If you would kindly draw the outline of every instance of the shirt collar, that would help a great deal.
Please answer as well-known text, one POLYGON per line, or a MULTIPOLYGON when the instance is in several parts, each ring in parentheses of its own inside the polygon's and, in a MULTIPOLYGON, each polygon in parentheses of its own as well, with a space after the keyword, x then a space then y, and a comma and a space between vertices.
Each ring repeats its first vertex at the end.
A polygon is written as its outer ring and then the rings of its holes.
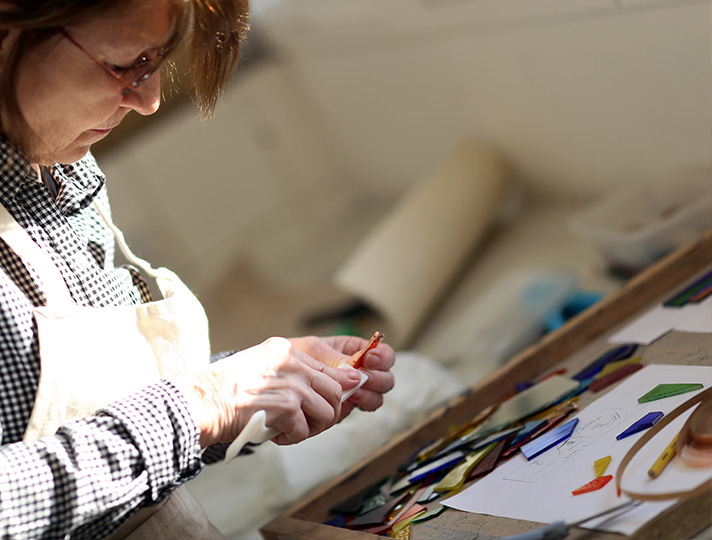
POLYGON ((0 137, 0 179, 0 198, 4 201, 13 201, 18 191, 26 182, 37 182, 37 174, 25 156, 16 150, 4 138, 0 137))
POLYGON ((50 168, 50 172, 59 185, 57 204, 61 212, 67 215, 74 214, 87 207, 94 199, 105 183, 105 178, 91 153, 87 153, 82 159, 72 164, 55 164, 50 168))
MULTIPOLYGON (((87 207, 94 199, 105 183, 105 178, 91 153, 87 153, 83 158, 73 164, 53 164, 48 170, 60 187, 56 203, 62 213, 66 215, 74 214, 87 207)), ((19 189, 28 182, 39 182, 36 171, 32 167, 28 159, 8 142, 0 136, 0 174, 3 178, 0 182, 0 198, 5 201, 14 199, 19 189)))

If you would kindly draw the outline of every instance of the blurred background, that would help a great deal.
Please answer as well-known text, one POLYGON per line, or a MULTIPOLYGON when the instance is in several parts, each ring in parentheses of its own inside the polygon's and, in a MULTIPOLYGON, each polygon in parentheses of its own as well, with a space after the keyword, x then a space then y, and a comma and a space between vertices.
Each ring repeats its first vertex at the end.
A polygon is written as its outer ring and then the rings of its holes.
MULTIPOLYGON (((201 125, 188 98, 174 95, 158 115, 133 123, 94 151, 107 176, 116 220, 135 249, 149 260, 175 269, 201 297, 212 317, 215 348, 245 347, 270 335, 304 331, 304 319, 340 305, 342 293, 332 287, 332 276, 362 238, 463 138, 476 139, 494 148, 507 164, 507 177, 520 193, 505 234, 527 237, 515 249, 526 263, 526 252, 544 250, 538 259, 575 265, 584 284, 600 290, 615 286, 597 265, 596 248, 570 232, 569 222, 589 204, 624 184, 676 181, 692 172, 710 175, 710 98, 712 94, 710 10, 709 0, 576 0, 252 0, 252 29, 241 65, 212 121, 201 125)), ((496 255, 476 250, 484 265, 496 255)))
MULTIPOLYGON (((377 282, 380 269, 407 275, 421 263, 444 255, 428 252, 428 245, 447 245, 464 256, 442 262, 449 270, 398 344, 447 367, 469 384, 492 366, 462 367, 470 342, 456 342, 458 334, 477 335, 475 326, 494 309, 487 292, 506 290, 550 271, 567 276, 558 282, 557 319, 573 293, 584 293, 584 304, 610 292, 661 255, 712 225, 712 122, 712 10, 708 0, 252 0, 252 25, 243 61, 210 123, 200 123, 189 99, 174 94, 156 116, 133 121, 94 150, 107 176, 115 220, 137 252, 154 263, 173 268, 201 298, 209 315, 214 350, 246 347, 270 336, 350 330, 368 336, 372 326, 384 324, 374 306, 333 279, 368 237, 373 239, 425 181, 433 190, 427 197, 435 216, 448 215, 447 199, 438 196, 437 185, 447 185, 448 156, 465 141, 503 165, 492 180, 474 166, 471 183, 504 185, 495 203, 476 212, 487 216, 476 235, 452 228, 431 244, 417 245, 415 262, 369 259, 377 282), (510 271, 536 268, 524 278, 510 271)), ((495 361, 503 361, 527 336, 498 350, 495 361)), ((415 212, 414 225, 432 214, 422 202, 415 212)), ((423 294, 423 286, 402 292, 404 297, 423 294)), ((390 245, 392 253, 410 244, 404 240, 390 245)))

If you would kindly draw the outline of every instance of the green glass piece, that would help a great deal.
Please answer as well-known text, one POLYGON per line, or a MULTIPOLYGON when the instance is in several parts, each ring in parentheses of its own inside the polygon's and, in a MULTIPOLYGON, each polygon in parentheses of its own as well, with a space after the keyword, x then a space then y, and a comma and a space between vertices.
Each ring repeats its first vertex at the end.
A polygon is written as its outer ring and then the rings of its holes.
POLYGON ((677 395, 701 389, 705 386, 700 383, 680 383, 678 384, 660 384, 644 395, 637 399, 639 403, 644 403, 677 395))
POLYGON ((419 516, 414 519, 412 523, 415 524, 423 522, 438 516, 448 508, 442 505, 438 505, 424 514, 419 516))

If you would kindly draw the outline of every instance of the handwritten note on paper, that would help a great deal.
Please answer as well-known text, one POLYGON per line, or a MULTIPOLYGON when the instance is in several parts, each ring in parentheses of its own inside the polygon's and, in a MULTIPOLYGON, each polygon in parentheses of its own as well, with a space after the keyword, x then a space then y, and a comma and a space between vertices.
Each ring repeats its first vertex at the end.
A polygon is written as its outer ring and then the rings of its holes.
MULTIPOLYGON (((648 403, 639 404, 636 399, 660 383, 701 382, 706 388, 712 385, 712 366, 686 366, 652 365, 644 368, 579 413, 579 424, 571 438, 528 462, 522 455, 518 455, 466 490, 443 502, 447 506, 461 510, 536 522, 575 521, 613 507, 623 501, 617 497, 613 483, 598 491, 574 497, 572 491, 593 479, 591 464, 602 455, 611 455, 610 471, 612 475, 625 454, 643 433, 617 441, 615 436, 649 411, 660 410, 666 414, 695 394, 690 393, 648 403)), ((712 472, 706 469, 675 471, 685 465, 673 462, 668 468, 674 468, 655 480, 650 480, 646 474, 631 487, 649 489, 660 492, 679 487, 681 482, 687 482, 693 487, 708 478, 712 472)), ((630 535, 675 502, 646 503, 618 518, 606 522, 601 529, 630 535)), ((685 414, 675 420, 646 446, 639 458, 649 467, 669 442, 668 429, 679 430, 689 414, 685 414)))

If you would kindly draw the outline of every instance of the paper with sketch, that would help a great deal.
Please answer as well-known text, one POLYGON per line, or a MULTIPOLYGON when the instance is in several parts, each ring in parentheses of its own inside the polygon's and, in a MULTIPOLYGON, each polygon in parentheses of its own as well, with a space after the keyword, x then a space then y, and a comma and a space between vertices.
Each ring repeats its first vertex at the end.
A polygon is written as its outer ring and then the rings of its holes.
POLYGON ((640 316, 610 337, 608 342, 615 343, 636 343, 648 345, 663 335, 672 330, 701 333, 712 333, 712 296, 704 301, 697 304, 688 304, 681 308, 657 306, 640 316))
POLYGON ((407 344, 422 321, 472 254, 475 247, 499 216, 507 185, 503 164, 497 155, 475 143, 462 142, 398 203, 394 209, 366 237, 337 272, 335 276, 335 285, 375 308, 386 322, 385 332, 389 343, 400 348, 407 344))
MULTIPOLYGON (((650 411, 663 411, 665 415, 697 393, 693 392, 642 404, 637 403, 638 398, 660 383, 703 383, 706 388, 712 385, 712 366, 651 365, 644 368, 577 414, 579 423, 571 438, 530 461, 519 454, 464 491, 443 502, 447 506, 465 511, 545 523, 561 520, 574 522, 620 504, 613 481, 599 491, 577 496, 572 495, 572 491, 595 478, 594 461, 610 455, 613 459, 607 472, 614 474, 622 459, 642 433, 616 440, 616 436, 650 411)), ((623 486, 631 490, 664 492, 695 487, 712 476, 712 470, 687 468, 680 460, 674 460, 655 481, 647 478, 647 471, 675 435, 692 410, 671 423, 642 450, 626 470, 623 486)), ((605 523, 600 529, 629 535, 675 502, 645 503, 620 517, 605 523)), ((597 523, 587 522, 585 527, 594 527, 597 523)))

